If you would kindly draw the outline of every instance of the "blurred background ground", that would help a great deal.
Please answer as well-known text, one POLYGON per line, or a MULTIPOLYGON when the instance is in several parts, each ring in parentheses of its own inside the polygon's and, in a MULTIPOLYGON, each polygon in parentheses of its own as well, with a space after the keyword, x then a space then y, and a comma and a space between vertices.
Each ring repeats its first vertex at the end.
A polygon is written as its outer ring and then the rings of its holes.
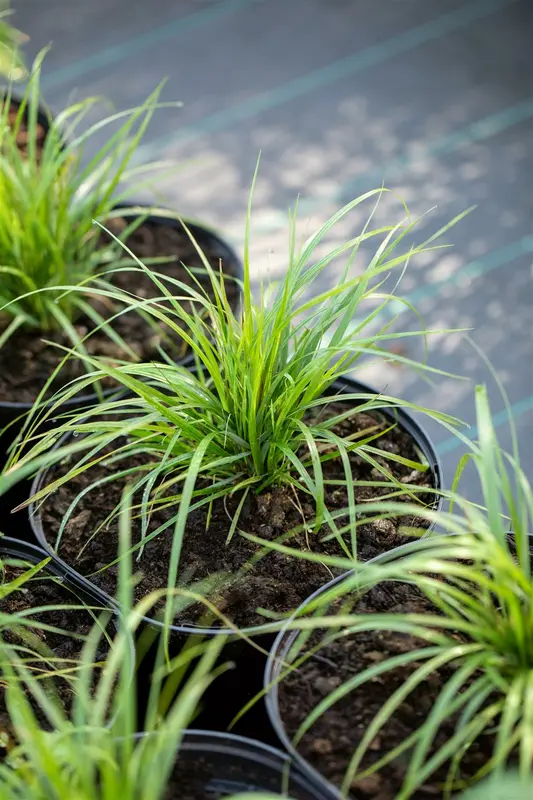
MULTIPOLYGON (((138 158, 173 158, 184 166, 161 184, 158 200, 219 228, 242 251, 244 212, 258 152, 263 152, 256 194, 252 247, 254 275, 266 281, 283 274, 287 249, 286 210, 300 194, 299 234, 309 234, 345 201, 384 182, 403 196, 415 213, 435 207, 425 226, 432 231, 470 205, 478 208, 447 236, 454 249, 413 262, 402 287, 432 328, 473 328, 472 336, 494 364, 509 395, 526 469, 533 478, 533 5, 530 0, 188 0, 133 3, 129 0, 19 0, 14 24, 30 35, 29 56, 53 41, 44 69, 43 90, 54 112, 76 99, 95 94, 105 95, 120 109, 142 102, 158 82, 168 75, 162 98, 183 101, 183 108, 157 112, 138 158)), ((432 337, 430 357, 434 367, 467 376, 470 380, 437 379, 432 387, 405 369, 380 366, 358 372, 360 378, 417 403, 429 405, 474 422, 473 385, 487 380, 501 440, 508 447, 510 440, 505 406, 484 364, 459 333, 432 337)), ((438 443, 448 482, 462 448, 436 425, 425 426, 438 443)), ((359 232, 365 215, 352 213, 331 237, 331 243, 359 232)), ((414 340, 406 340, 405 355, 416 357, 421 351, 414 340)), ((402 327, 414 326, 407 313, 401 317, 402 327)))

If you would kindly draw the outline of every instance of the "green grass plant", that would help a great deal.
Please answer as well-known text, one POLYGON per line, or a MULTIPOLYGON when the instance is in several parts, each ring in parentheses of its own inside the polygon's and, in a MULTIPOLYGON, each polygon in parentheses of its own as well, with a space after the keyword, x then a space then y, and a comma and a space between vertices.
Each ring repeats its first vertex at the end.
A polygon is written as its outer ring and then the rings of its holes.
MULTIPOLYGON (((384 659, 354 675, 323 699, 302 723, 294 739, 296 745, 321 715, 356 689, 372 686, 372 681, 400 666, 413 668, 368 725, 346 771, 342 788, 345 794, 354 783, 398 758, 407 766, 398 800, 416 797, 419 790, 443 764, 449 766, 442 796, 449 797, 469 783, 461 775, 462 759, 476 741, 493 736, 492 754, 471 779, 473 783, 488 776, 501 781, 506 769, 515 766, 522 786, 530 786, 533 778, 533 588, 530 534, 533 530, 533 491, 521 465, 514 429, 512 454, 504 453, 497 443, 485 386, 476 388, 478 441, 470 442, 463 436, 467 451, 460 461, 452 491, 445 493, 450 507, 440 512, 426 508, 416 512, 418 516, 433 522, 447 535, 417 539, 400 551, 368 565, 324 556, 323 561, 333 568, 354 570, 349 578, 306 606, 307 617, 290 624, 300 629, 286 662, 294 667, 338 637, 355 636, 366 631, 383 631, 407 634, 421 642, 419 648, 384 659), (406 700, 435 671, 445 668, 452 670, 430 712, 404 741, 374 765, 362 767, 363 758, 369 754, 369 747, 406 700), (434 605, 435 613, 357 613, 356 598, 386 580, 413 584, 434 605), (475 467, 483 494, 482 504, 466 499, 460 489, 463 470, 470 461, 475 467), (455 732, 443 743, 436 744, 435 738, 444 721, 456 718, 455 732), (308 647, 311 631, 323 631, 318 644, 308 647), (330 609, 332 601, 347 601, 333 614, 330 609)), ((365 508, 368 514, 384 519, 405 512, 405 506, 387 501, 365 508)))
MULTIPOLYGON (((86 640, 77 669, 76 691, 70 715, 57 705, 36 679, 20 654, 0 641, 0 659, 4 665, 2 677, 10 716, 17 742, 0 768, 0 798, 6 800, 162 800, 186 729, 194 719, 204 691, 226 667, 217 663, 226 639, 223 635, 205 641, 201 636, 191 637, 177 654, 168 659, 164 651, 165 636, 159 636, 157 645, 153 640, 154 631, 145 631, 138 640, 139 661, 150 643, 157 648, 142 736, 136 737, 139 726, 135 657, 131 642, 143 617, 165 592, 154 593, 134 606, 132 598, 132 564, 128 554, 131 531, 131 492, 125 490, 120 519, 120 532, 122 553, 118 601, 118 632, 95 682, 94 657, 102 635, 102 621, 96 624, 86 640), (47 719, 48 729, 41 722, 47 719)), ((253 797, 272 798, 278 795, 253 793, 253 797)))
MULTIPOLYGON (((37 503, 78 474, 103 461, 117 465, 110 479, 131 481, 143 533, 135 548, 140 558, 147 541, 172 527, 174 545, 169 571, 169 587, 175 586, 188 512, 207 505, 209 514, 215 501, 237 493, 238 507, 228 531, 228 543, 238 529, 240 513, 248 495, 282 485, 309 495, 317 512, 311 529, 318 531, 323 523, 337 536, 336 521, 324 503, 324 463, 333 456, 342 460, 350 507, 347 512, 356 530, 351 455, 354 451, 376 469, 392 497, 405 492, 417 501, 417 490, 400 484, 379 459, 383 457, 423 472, 429 468, 423 457, 413 461, 381 450, 375 441, 381 432, 375 424, 354 436, 340 437, 333 428, 354 413, 402 407, 423 412, 449 427, 457 423, 451 416, 382 394, 348 392, 341 397, 350 407, 325 414, 337 379, 366 359, 394 360, 433 376, 441 371, 387 350, 390 343, 407 336, 426 338, 433 333, 422 325, 418 331, 398 332, 391 328, 396 318, 381 321, 380 314, 393 299, 402 301, 397 289, 408 263, 419 254, 441 247, 435 243, 463 214, 419 244, 406 245, 418 224, 400 203, 400 219, 394 224, 371 228, 372 220, 384 188, 365 193, 339 210, 303 245, 297 248, 295 216, 291 216, 287 272, 269 299, 261 288, 259 301, 253 301, 250 244, 251 201, 247 216, 242 310, 235 312, 229 304, 221 275, 213 270, 198 247, 212 287, 209 295, 197 281, 191 310, 175 298, 173 281, 147 269, 137 258, 138 269, 149 271, 161 294, 143 302, 131 297, 131 307, 142 310, 164 327, 182 337, 194 354, 196 370, 188 370, 173 363, 109 365, 79 353, 90 373, 66 386, 49 408, 28 418, 22 443, 14 449, 3 476, 4 487, 39 467, 68 459, 73 466, 61 477, 50 481, 34 498, 37 503), (130 393, 73 414, 64 412, 63 404, 106 378, 111 378, 130 393), (372 209, 360 233, 319 257, 316 251, 337 223, 366 202, 372 209), (166 524, 150 531, 152 510, 163 507, 175 510, 166 524), (345 264, 331 288, 323 285, 329 265, 344 256, 345 264), (148 456, 148 462, 138 467, 128 466, 128 458, 140 452, 148 456), (363 245, 372 245, 374 254, 355 270, 363 245), (39 434, 35 430, 44 419, 55 419, 47 433, 39 434), (71 439, 54 449, 59 439, 68 433, 71 439)), ((347 544, 339 534, 339 544, 349 557, 357 553, 356 535, 347 544)), ((64 518, 56 546, 78 502, 77 496, 64 518)))
POLYGON ((94 224, 94 220, 111 224, 116 217, 130 219, 120 236, 125 239, 143 220, 143 209, 121 207, 140 187, 153 180, 159 169, 169 166, 167 162, 156 162, 135 167, 130 163, 156 109, 174 103, 160 103, 161 84, 137 107, 113 113, 95 122, 89 120, 100 100, 96 97, 87 98, 68 107, 54 118, 48 117, 49 128, 42 147, 37 145, 38 116, 41 100, 41 72, 46 49, 36 57, 15 121, 9 124, 10 86, 0 113, 0 318, 4 320, 0 333, 0 349, 18 329, 33 330, 39 335, 61 330, 73 345, 81 346, 81 338, 73 323, 80 316, 86 316, 133 358, 137 357, 125 341, 119 337, 90 300, 104 287, 107 291, 107 303, 116 301, 121 292, 112 288, 110 272, 128 263, 117 239, 104 243, 101 230, 94 224), (27 129, 27 147, 24 153, 18 145, 18 136, 23 127, 27 129), (106 139, 94 151, 93 142, 106 135, 106 139))

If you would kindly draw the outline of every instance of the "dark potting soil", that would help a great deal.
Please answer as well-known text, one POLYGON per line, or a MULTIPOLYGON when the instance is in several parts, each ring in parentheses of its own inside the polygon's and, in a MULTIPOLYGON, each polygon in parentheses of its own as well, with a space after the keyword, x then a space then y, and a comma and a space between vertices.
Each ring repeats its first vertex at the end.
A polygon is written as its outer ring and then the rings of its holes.
MULTIPOLYGON (((215 605, 241 627, 266 621, 256 610, 261 607, 277 612, 291 611, 334 575, 326 566, 272 551, 251 566, 250 561, 260 549, 236 532, 228 546, 226 540, 239 498, 235 497, 226 503, 215 502, 207 530, 207 506, 190 513, 182 546, 179 575, 193 581, 222 572, 232 576, 212 598, 215 605)), ((62 559, 113 596, 117 583, 117 567, 104 568, 117 557, 118 543, 117 525, 113 521, 95 536, 94 532, 119 504, 124 483, 116 480, 88 492, 80 501, 63 532, 58 552, 62 559)), ((315 506, 307 494, 282 487, 247 499, 240 516, 239 528, 267 540, 276 539, 307 521, 315 518, 315 506)), ((74 498, 89 485, 111 474, 117 468, 100 463, 97 467, 72 479, 49 496, 41 507, 43 529, 49 543, 54 545, 61 521, 74 498)), ((134 562, 140 577, 134 592, 138 598, 167 585, 167 574, 172 543, 171 527, 145 545, 141 559, 134 562)), ((359 525, 357 535, 358 556, 366 560, 403 543, 408 539, 398 531, 401 525, 425 527, 425 523, 410 516, 359 525)), ((381 449, 414 460, 420 460, 412 439, 401 427, 395 427, 373 443, 381 449)), ((342 550, 336 540, 320 541, 330 531, 324 527, 321 531, 296 534, 289 542, 292 546, 318 553, 339 554, 342 550)), ((421 486, 432 486, 432 474, 415 472, 395 462, 377 457, 398 480, 421 486)), ((376 425, 376 418, 360 412, 333 428, 339 436, 346 436, 376 425)), ((355 481, 383 480, 382 476, 354 451, 350 456, 355 481)), ((326 506, 331 512, 348 507, 348 498, 345 486, 325 486, 326 506)), ((344 480, 344 470, 338 457, 323 464, 325 480, 344 480)), ((389 489, 361 486, 355 484, 356 502, 377 498, 389 489)), ((174 508, 155 511, 151 517, 150 530, 154 530, 177 513, 174 508)), ((196 605, 179 614, 176 623, 197 622, 204 608, 196 605)), ((46 483, 67 471, 70 465, 64 464, 53 469, 47 476, 46 483)), ((334 402, 323 413, 335 414, 347 408, 346 404, 334 402)), ((148 462, 149 458, 140 456, 122 463, 124 467, 148 462)), ((132 537, 135 542, 140 540, 140 525, 134 523, 132 537)), ((390 423, 380 421, 384 431, 390 423)), ((348 520, 338 519, 339 526, 348 520)))
MULTIPOLYGON (((14 629, 0 629, 0 638, 10 644, 23 646, 25 640, 27 648, 45 658, 50 658, 50 650, 55 660, 39 664, 38 658, 26 662, 30 670, 33 664, 42 677, 43 671, 73 667, 73 662, 78 661, 85 641, 68 635, 74 633, 85 637, 94 625, 99 612, 96 608, 93 613, 80 609, 81 601, 57 580, 41 571, 18 590, 10 594, 1 601, 1 609, 3 614, 15 614, 30 609, 53 605, 60 608, 33 614, 31 618, 65 632, 43 631, 37 626, 29 630, 30 638, 26 639, 14 629)), ((49 687, 66 711, 70 709, 74 692, 75 678, 56 677, 44 680, 43 685, 49 687)), ((3 753, 3 733, 8 735, 8 747, 12 741, 3 683, 0 679, 0 759, 3 753)), ((7 583, 23 574, 24 568, 3 563, 2 583, 7 583)), ((104 635, 97 648, 95 664, 104 659, 108 648, 104 635)), ((41 724, 48 727, 49 723, 31 698, 32 705, 41 724)), ((2 672, 2 667, 0 662, 0 677, 2 672)))
MULTIPOLYGON (((364 632, 342 637, 324 645, 318 652, 319 658, 310 658, 283 679, 279 686, 279 707, 282 724, 291 739, 311 711, 338 686, 364 670, 390 657, 415 650, 426 643, 409 635, 384 630, 364 632)), ((423 662, 417 662, 384 673, 349 694, 322 715, 298 744, 298 752, 333 785, 340 786, 353 754, 373 719, 388 699, 423 662)), ((453 668, 447 667, 433 673, 410 694, 374 739, 361 764, 361 770, 370 767, 403 742, 426 720, 445 684, 453 676, 453 668)), ((372 589, 357 604, 354 610, 358 613, 436 613, 435 608, 413 587, 406 584, 385 583, 372 589)), ((397 800, 410 756, 408 751, 379 771, 354 782, 349 795, 356 800, 397 800)), ((490 758, 494 742, 491 736, 484 736, 471 745, 462 762, 460 779, 470 779, 490 758)), ((446 762, 412 796, 417 800, 434 800, 442 795, 442 786, 448 775, 450 762, 446 762)), ((444 722, 435 737, 430 756, 455 734, 458 718, 456 714, 444 722)), ((320 643, 320 635, 317 631, 310 640, 310 646, 320 643)))
MULTIPOLYGON (((212 758, 193 753, 183 753, 179 757, 169 781, 164 796, 164 800, 221 800, 229 795, 245 792, 258 791, 281 794, 284 789, 283 775, 281 769, 277 777, 271 771, 236 757, 216 755, 212 758)), ((291 800, 309 800, 309 794, 291 786, 289 793, 291 800)))
MULTIPOLYGON (((17 135, 17 141, 18 149, 24 154, 28 153, 29 135, 28 127, 24 118, 22 118, 17 135)), ((46 134, 45 127, 38 122, 36 126, 36 147, 38 154, 44 145, 46 134)), ((19 106, 17 102, 11 102, 7 120, 9 127, 13 126, 16 122, 19 106)))
MULTIPOLYGON (((63 333, 31 331, 19 329, 0 349, 0 401, 32 403, 64 355, 57 347, 47 344, 45 339, 70 348, 71 342, 63 333)), ((181 281, 188 286, 196 285, 181 262, 190 268, 202 268, 202 262, 193 245, 185 232, 168 226, 145 222, 128 237, 128 247, 142 260, 155 257, 170 257, 170 262, 154 265, 154 269, 160 273, 181 281)), ((136 313, 130 311, 113 321, 113 327, 134 352, 144 361, 160 360, 158 347, 162 347, 174 358, 183 358, 187 351, 183 341, 176 336, 172 342, 163 337, 161 329, 154 329, 136 313)), ((139 272, 126 271, 106 277, 116 285, 141 298, 161 295, 160 291, 148 276, 139 272)), ((104 357, 111 360, 128 360, 128 355, 102 332, 96 332, 83 344, 91 355, 104 357)), ((69 359, 51 386, 50 393, 85 372, 82 362, 76 359, 69 359)), ((223 252, 215 243, 209 245, 198 240, 210 264, 218 271, 223 252)), ((93 297, 90 301, 104 318, 108 318, 118 310, 117 304, 110 306, 93 297)), ((85 317, 77 320, 74 328, 81 337, 97 327, 93 321, 85 317)), ((239 291, 234 280, 227 280, 226 287, 228 298, 233 307, 237 306, 239 291)), ((225 274, 236 277, 238 266, 223 257, 222 266, 225 274)), ((209 280, 205 272, 195 274, 202 285, 211 294, 209 280)), ((10 322, 9 318, 0 316, 0 334, 10 322)), ((116 234, 121 228, 121 220, 113 220, 111 226, 116 234)), ((182 291, 175 289, 173 293, 181 295, 182 291)))

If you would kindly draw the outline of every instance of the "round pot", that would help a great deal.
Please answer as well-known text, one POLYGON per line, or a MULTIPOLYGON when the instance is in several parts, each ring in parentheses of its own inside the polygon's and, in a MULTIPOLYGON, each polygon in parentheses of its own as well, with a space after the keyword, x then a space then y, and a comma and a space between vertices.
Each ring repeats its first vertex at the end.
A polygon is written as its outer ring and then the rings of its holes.
MULTIPOLYGON (((340 790, 332 784, 305 759, 293 745, 286 731, 280 715, 278 690, 283 667, 287 662, 287 657, 299 633, 299 629, 289 630, 288 626, 306 607, 309 603, 338 585, 354 573, 350 572, 338 576, 310 595, 294 613, 281 631, 277 635, 269 655, 264 674, 265 703, 268 717, 271 725, 276 734, 278 741, 299 766, 302 772, 328 796, 336 800, 346 800, 346 796, 341 794, 340 790)), ((371 560, 366 563, 375 563, 395 560, 401 557, 411 545, 407 544, 396 548, 371 560)))
MULTIPOLYGON (((107 596, 101 592, 87 580, 70 569, 65 570, 65 565, 58 563, 57 559, 33 544, 4 536, 0 536, 0 559, 10 558, 19 559, 32 565, 36 565, 48 558, 51 559, 43 569, 44 573, 59 578, 61 582, 61 587, 71 593, 74 601, 95 609, 107 610, 111 612, 111 617, 109 623, 111 635, 120 631, 119 619, 120 614, 115 603, 110 603, 107 596)), ((130 680, 132 680, 135 667, 135 651, 133 638, 128 635, 128 648, 130 652, 129 661, 132 666, 130 680)), ((112 720, 107 724, 111 725, 112 720)))
MULTIPOLYGON (((207 690, 202 722, 206 728, 221 730, 225 729, 239 710, 262 690, 262 680, 267 654, 272 646, 280 623, 266 623, 241 630, 241 638, 237 629, 229 629, 235 636, 224 648, 221 658, 222 663, 231 660, 236 667, 222 674, 215 684, 207 690), (243 638, 242 634, 253 637, 255 643, 263 652, 253 647, 243 638)), ((441 466, 433 445, 419 424, 403 409, 384 409, 380 411, 391 420, 395 419, 414 439, 419 450, 431 469, 436 489, 441 487, 441 466)), ((268 720, 263 702, 258 702, 238 723, 237 732, 272 742, 276 740, 268 720)), ((190 625, 171 625, 172 649, 177 652, 192 634, 206 637, 227 634, 229 630, 221 628, 207 628, 190 625)), ((57 555, 43 528, 41 516, 33 505, 29 509, 29 518, 33 536, 44 550, 54 555, 56 562, 71 570, 57 555)), ((348 393, 378 394, 367 386, 346 376, 331 387, 330 393, 336 396, 348 393)), ((31 488, 31 495, 35 494, 47 482, 47 469, 38 473, 31 488)), ((148 625, 162 627, 162 623, 152 617, 146 617, 143 622, 148 625)), ((148 684, 148 680, 139 682, 140 687, 148 684)), ((109 604, 116 601, 106 595, 109 604)))
POLYGON ((44 568, 44 572, 61 579, 61 586, 69 591, 82 603, 93 608, 95 607, 111 611, 115 627, 119 627, 117 621, 119 616, 118 605, 114 602, 110 602, 110 598, 90 582, 48 552, 43 551, 40 547, 25 541, 6 536, 0 536, 0 559, 11 557, 26 561, 34 566, 46 559, 51 559, 44 568))
MULTIPOLYGON (((515 535, 511 530, 507 535, 507 540, 513 552, 516 553, 515 535)), ((533 532, 528 532, 529 546, 529 550, 531 558, 533 564, 533 532)))
MULTIPOLYGON (((201 794, 195 796, 194 800, 218 800, 230 795, 248 792, 266 792, 273 793, 296 800, 334 800, 335 796, 324 792, 292 762, 288 755, 259 742, 239 736, 226 733, 214 733, 196 729, 191 729, 185 733, 179 749, 178 762, 186 768, 188 762, 197 775, 201 794), (199 766, 195 768, 195 761, 200 761, 199 766)), ((181 796, 176 795, 176 800, 181 800, 181 796)))
MULTIPOLYGON (((426 461, 433 476, 434 485, 437 490, 442 488, 442 470, 439 458, 431 441, 419 423, 403 408, 392 409, 384 407, 378 410, 391 421, 396 421, 413 439, 421 455, 426 461)), ((72 570, 57 554, 43 527, 41 516, 34 504, 30 504, 28 513, 33 537, 44 550, 53 555, 57 562, 72 570)), ((327 394, 339 398, 344 394, 380 395, 379 393, 359 381, 346 376, 334 382, 327 394)), ((172 625, 171 630, 178 633, 187 635, 194 632, 204 635, 227 634, 229 629, 209 628, 187 625, 172 625)), ((241 629, 241 633, 248 635, 262 634, 278 630, 279 625, 275 623, 266 623, 241 629)), ((36 494, 47 482, 49 468, 38 471, 31 486, 30 496, 36 494)), ((148 616, 145 621, 162 627, 163 623, 148 616)), ((440 509, 443 501, 442 497, 437 496, 435 508, 440 509)), ((70 434, 59 440, 54 447, 58 447, 68 439, 70 434)), ((427 535, 434 529, 431 525, 427 530, 427 535)), ((113 599, 107 595, 108 602, 113 603, 113 599)), ((238 633, 238 629, 230 629, 230 632, 238 633)))
MULTIPOLYGON (((349 573, 337 577, 311 595, 294 613, 284 628, 278 633, 268 658, 264 674, 265 703, 269 720, 278 740, 307 776, 326 792, 330 792, 332 797, 338 800, 346 800, 346 796, 341 794, 339 789, 332 784, 301 755, 293 745, 288 735, 282 720, 279 707, 279 687, 281 675, 285 664, 290 663, 288 657, 291 649, 300 632, 296 629, 289 630, 289 625, 305 608, 308 604, 338 585, 353 573, 349 573)), ((388 562, 402 558, 410 549, 410 545, 406 544, 396 548, 368 562, 381 563, 388 562)), ((530 540, 530 552, 533 557, 533 534, 529 534, 530 540)), ((511 546, 514 542, 513 535, 508 533, 508 540, 511 546)))

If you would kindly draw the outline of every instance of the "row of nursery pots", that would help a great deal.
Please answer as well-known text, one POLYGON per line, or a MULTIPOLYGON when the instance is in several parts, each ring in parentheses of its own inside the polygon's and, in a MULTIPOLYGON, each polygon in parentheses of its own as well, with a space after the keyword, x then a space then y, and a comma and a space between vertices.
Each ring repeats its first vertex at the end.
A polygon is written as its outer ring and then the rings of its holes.
MULTIPOLYGON (((241 627, 223 649, 220 660, 233 662, 234 668, 220 675, 209 689, 195 727, 204 728, 186 733, 182 752, 194 759, 201 753, 205 770, 205 784, 212 793, 236 792, 241 788, 269 791, 285 791, 296 800, 333 800, 340 795, 338 790, 321 776, 294 748, 284 727, 278 704, 278 682, 282 666, 295 633, 276 633, 273 625, 267 623, 241 627), (231 734, 224 732, 239 711, 266 688, 265 699, 256 703, 242 716, 231 734)), ((40 505, 30 505, 29 512, 11 513, 12 509, 38 492, 48 481, 49 473, 43 468, 32 482, 22 482, 0 498, 0 529, 11 535, 0 540, 0 557, 14 556, 34 565, 49 556, 48 573, 61 578, 61 592, 71 593, 85 604, 110 609, 115 615, 119 613, 118 603, 112 597, 61 557, 40 505)), ((402 408, 389 408, 376 404, 382 416, 409 437, 413 449, 428 466, 428 480, 437 495, 442 486, 440 463, 434 447, 416 420, 402 408)), ((243 272, 237 255, 219 236, 198 224, 190 224, 192 232, 201 247, 210 251, 215 261, 222 258, 225 270, 238 279, 243 272)), ((14 400, 0 402, 0 458, 6 453, 32 403, 14 400)), ((172 650, 177 653, 190 636, 212 637, 228 633, 228 628, 204 627, 192 624, 173 624, 170 629, 172 650)), ((328 393, 336 397, 357 394, 364 398, 378 398, 378 392, 346 376, 334 384, 328 393)), ((145 222, 151 226, 181 229, 178 221, 162 217, 149 217, 145 222)), ((84 408, 98 403, 96 394, 77 397, 69 402, 71 407, 84 408)), ((161 627, 161 622, 155 617, 145 617, 144 626, 161 627)), ((140 720, 145 700, 139 691, 140 720)), ((376 553, 378 559, 397 551, 376 553)), ((149 685, 150 674, 138 686, 149 685)), ((185 355, 182 364, 192 366, 185 355)), ((43 114, 41 124, 45 127, 47 117, 43 114)), ((319 592, 327 590, 328 582, 319 592)), ((346 576, 338 575, 335 582, 346 576)))
MULTIPOLYGON (((224 672, 208 689, 195 728, 201 726, 202 730, 189 731, 185 739, 185 752, 192 755, 199 752, 207 757, 206 791, 214 792, 225 786, 237 792, 241 781, 247 790, 287 792, 294 800, 335 800, 340 797, 339 791, 302 757, 292 744, 279 709, 278 684, 288 651, 298 631, 273 633, 271 625, 266 624, 242 629, 223 647, 220 662, 232 662, 233 668, 224 672), (237 733, 225 732, 237 714, 263 691, 265 697, 254 702, 233 728, 237 733), (256 647, 243 637, 251 638, 256 647)), ((93 605, 120 611, 116 601, 59 557, 38 506, 30 506, 26 519, 20 512, 11 518, 25 540, 4 538, 0 556, 15 555, 35 564, 45 556, 51 559, 49 567, 78 598, 93 605)), ((416 420, 403 409, 386 410, 382 412, 413 438, 417 449, 430 466, 434 487, 441 489, 441 465, 432 443, 416 420)), ((172 654, 176 655, 185 642, 195 635, 202 639, 229 633, 227 628, 172 624, 170 628, 172 654)), ((332 393, 372 393, 368 386, 346 377, 332 387, 332 393)), ((149 674, 138 682, 139 719, 142 719, 150 678, 149 674)), ((47 470, 41 470, 32 483, 25 486, 25 494, 32 497, 46 482, 47 470)), ((341 581, 347 576, 340 575, 320 588, 310 599, 341 581)), ((161 629, 162 624, 157 617, 144 617, 144 625, 161 629)), ((377 556, 377 560, 393 558, 403 549, 399 547, 377 556)), ((6 498, 0 498, 6 515, 13 500, 9 493, 6 498)))
MULTIPOLYGON (((231 661, 234 667, 213 682, 213 692, 204 696, 204 707, 195 721, 194 727, 185 732, 179 748, 177 767, 186 772, 189 760, 195 775, 194 790, 199 792, 198 797, 218 797, 241 792, 272 792, 298 800, 340 800, 344 795, 301 755, 293 744, 285 725, 279 699, 279 692, 285 670, 290 661, 290 650, 299 633, 298 627, 287 625, 275 634, 261 634, 260 629, 248 631, 255 642, 269 648, 258 657, 258 650, 237 638, 225 645, 220 656, 220 662, 231 661), (231 720, 258 693, 264 697, 253 705, 236 726, 237 733, 226 732, 231 720), (223 697, 229 700, 224 707, 223 697)), ((33 544, 10 537, 1 537, 0 542, 0 561, 13 558, 31 567, 49 558, 44 575, 57 578, 57 597, 52 598, 54 603, 67 605, 75 601, 93 610, 110 611, 112 628, 119 631, 119 606, 115 601, 55 556, 49 547, 45 550, 33 544)), ((220 629, 208 629, 191 626, 171 626, 171 656, 176 656, 185 642, 196 635, 202 640, 224 632, 220 629)), ((311 595, 292 615, 291 620, 306 610, 306 606, 329 592, 351 576, 349 572, 338 576, 311 595)), ((140 665, 137 685, 138 719, 142 721, 145 705, 142 686, 150 683, 150 670, 140 665)), ((401 546, 372 560, 378 562, 399 559, 408 546, 401 546)), ((145 625, 159 627, 157 620, 145 618, 145 625)))
MULTIPOLYGON (((201 717, 195 721, 195 728, 186 731, 180 744, 177 764, 180 775, 194 773, 194 792, 199 792, 198 797, 216 797, 247 791, 280 793, 286 791, 296 800, 327 800, 306 772, 298 767, 290 755, 263 741, 240 735, 209 729, 209 720, 201 717), (197 727, 206 720, 207 726, 197 727)), ((95 609, 110 611, 112 615, 110 626, 118 628, 118 612, 116 605, 87 581, 70 570, 66 570, 57 559, 51 558, 45 568, 45 576, 61 579, 47 584, 48 588, 54 587, 54 595, 47 599, 56 606, 79 608, 77 604, 86 605, 93 613, 95 609)), ((28 566, 34 566, 42 562, 47 555, 36 546, 8 537, 0 539, 0 560, 13 559, 28 566)))
MULTIPOLYGON (((337 800, 347 797, 300 753, 293 743, 285 722, 283 706, 280 700, 287 668, 291 663, 291 649, 300 632, 297 624, 289 625, 301 613, 305 613, 314 601, 322 600, 352 576, 346 573, 330 581, 310 596, 276 635, 253 636, 254 641, 270 649, 258 658, 256 649, 236 638, 225 645, 219 660, 234 662, 234 669, 225 673, 213 683, 213 692, 205 697, 204 708, 195 721, 194 728, 186 731, 180 745, 177 766, 187 771, 189 761, 195 776, 195 797, 216 798, 240 792, 277 792, 294 800, 337 800), (233 718, 261 688, 263 696, 242 719, 236 729, 240 733, 228 733, 225 729, 233 718), (224 708, 223 697, 228 701, 224 708)), ((92 608, 110 611, 114 628, 119 628, 119 607, 112 599, 52 554, 35 545, 8 537, 0 538, 0 561, 14 557, 31 567, 49 557, 46 573, 60 579, 57 584, 58 597, 52 602, 67 603, 73 599, 92 608)), ((197 629, 192 626, 172 626, 171 653, 175 657, 185 642, 195 635, 202 639, 220 634, 219 629, 197 629)), ((380 563, 400 561, 409 549, 408 545, 396 548, 372 560, 380 563)), ((356 793, 355 797, 376 797, 371 783, 370 792, 356 793)), ((149 683, 150 674, 139 675, 138 686, 149 683)), ((143 712, 142 690, 138 699, 140 720, 143 712)), ((153 619, 145 619, 146 626, 158 625, 153 619)), ((313 662, 321 669, 319 654, 313 662)))

